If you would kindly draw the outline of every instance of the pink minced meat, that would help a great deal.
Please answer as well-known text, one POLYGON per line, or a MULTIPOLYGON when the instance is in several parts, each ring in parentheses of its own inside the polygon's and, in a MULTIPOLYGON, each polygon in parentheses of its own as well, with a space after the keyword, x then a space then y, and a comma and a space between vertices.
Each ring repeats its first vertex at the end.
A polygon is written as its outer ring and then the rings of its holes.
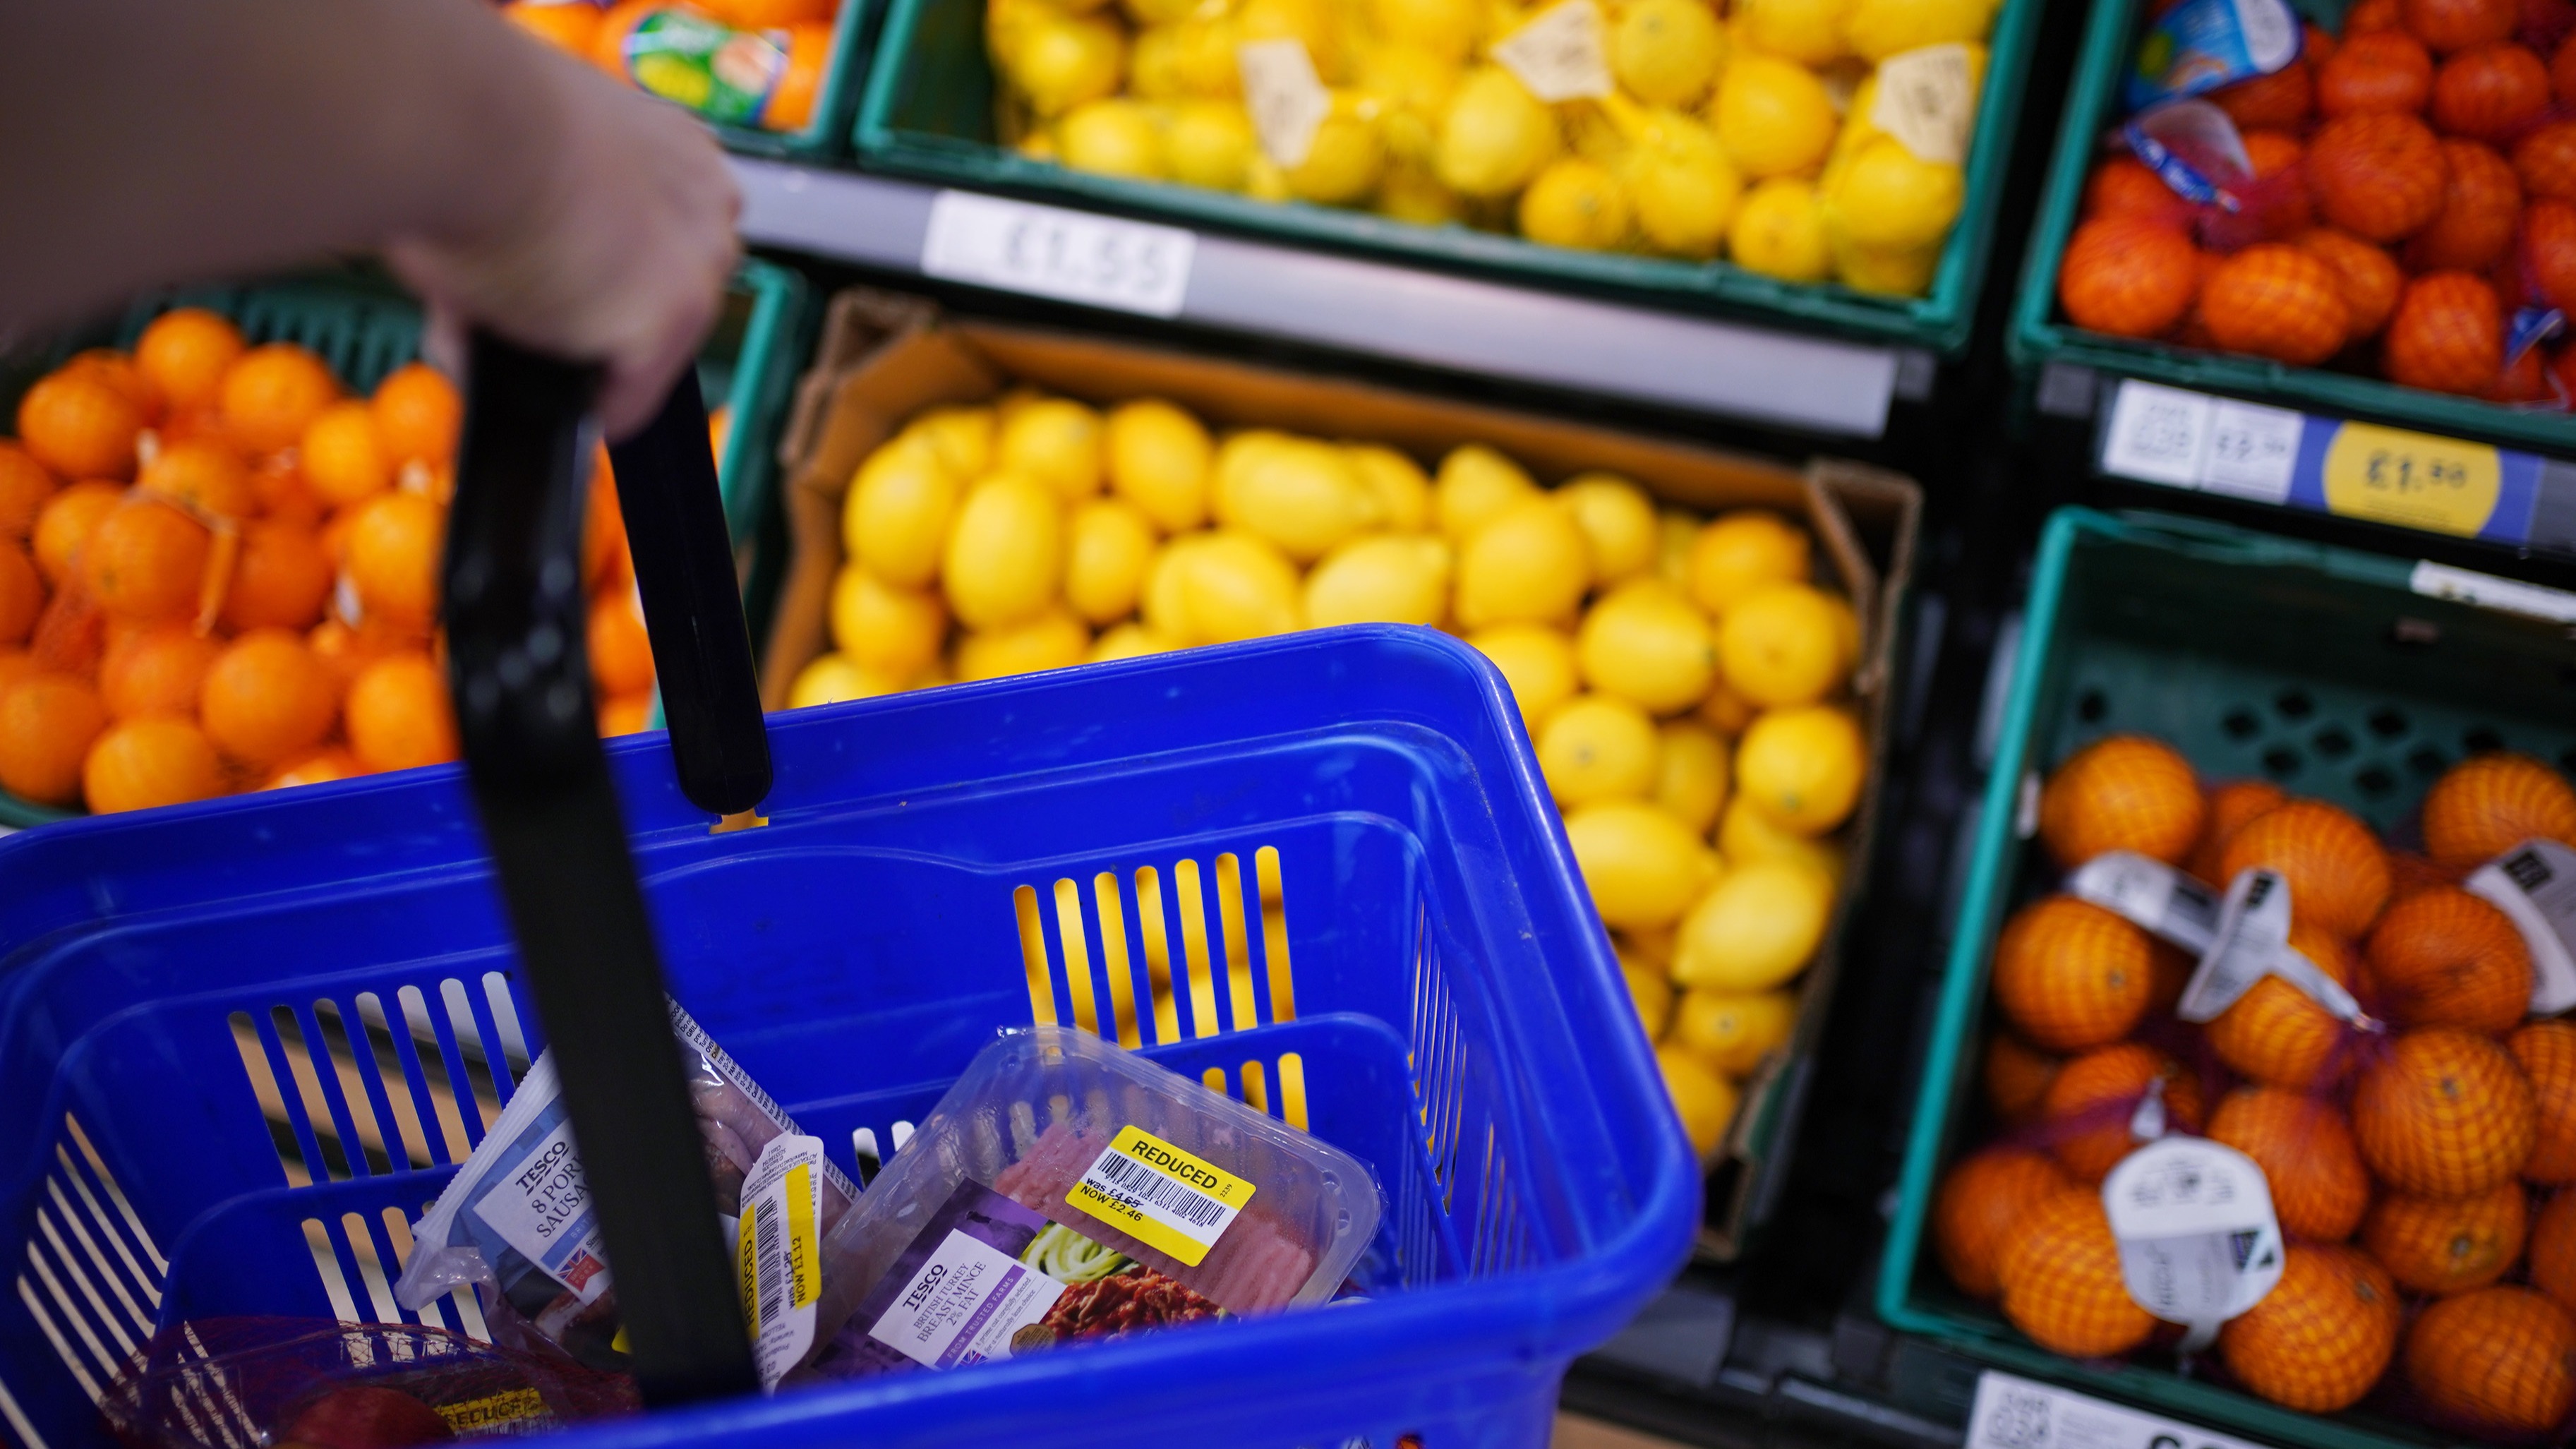
POLYGON ((1048 1127, 1022 1159, 1003 1170, 992 1184, 997 1191, 1169 1277, 1236 1315, 1285 1307, 1294 1297, 1314 1270, 1315 1256, 1287 1224, 1256 1197, 1231 1223, 1199 1266, 1192 1268, 1065 1202, 1065 1195, 1108 1144, 1108 1134, 1084 1133, 1062 1122, 1048 1127))

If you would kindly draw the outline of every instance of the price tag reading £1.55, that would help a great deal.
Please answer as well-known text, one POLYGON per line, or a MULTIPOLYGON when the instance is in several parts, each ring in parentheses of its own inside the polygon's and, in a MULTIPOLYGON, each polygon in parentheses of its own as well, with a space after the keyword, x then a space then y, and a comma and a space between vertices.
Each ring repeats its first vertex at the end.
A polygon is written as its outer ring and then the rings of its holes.
POLYGON ((926 275, 1005 290, 1165 318, 1179 316, 1187 290, 1195 243, 1194 234, 1186 230, 959 191, 942 191, 934 198, 919 265, 926 275))
POLYGON ((2152 934, 2196 956, 2205 952, 2216 938, 2222 906, 2221 897, 2206 884, 2164 863, 2130 851, 2109 851, 2088 860, 2069 878, 2067 889, 2078 898, 2115 912, 2152 934))
POLYGON ((1491 48, 1492 57, 1523 83, 1537 99, 1550 103, 1611 95, 1614 87, 1604 42, 1602 15, 1594 0, 1564 0, 1525 24, 1491 48))
POLYGON ((2284 1264, 2283 1243, 2266 1181, 2259 1166, 2247 1155, 2204 1138, 2167 1137, 2142 1147, 2111 1170, 2101 1193, 2118 1250, 2124 1283, 2131 1298, 2157 1318, 2190 1326, 2182 1350, 2191 1351, 2213 1340, 2221 1324, 2256 1305, 2280 1279, 2284 1264))
POLYGON ((2281 976, 2347 1024, 2367 1020, 2356 999, 2321 968, 2287 944, 2291 917, 2290 889, 2282 877, 2267 869, 2240 871, 2227 892, 2214 937, 2202 955, 2177 1005, 2176 1013, 2184 1021, 2207 1022, 2222 1014, 2266 975, 2281 976))
POLYGON ((2464 888, 2489 901, 2511 918, 2524 939, 2534 966, 2532 1009, 2535 1014, 2553 1015, 2576 1005, 2576 851, 2553 840, 2537 839, 2526 842, 2472 873, 2464 888))

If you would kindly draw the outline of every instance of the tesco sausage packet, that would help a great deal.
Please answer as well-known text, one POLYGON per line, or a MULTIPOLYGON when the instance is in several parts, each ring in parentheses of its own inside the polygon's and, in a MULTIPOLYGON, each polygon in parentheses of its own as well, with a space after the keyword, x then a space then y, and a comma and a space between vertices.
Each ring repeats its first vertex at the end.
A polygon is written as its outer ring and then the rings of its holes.
MULTIPOLYGON (((623 1371, 626 1365, 610 1270, 550 1051, 539 1056, 482 1142, 413 1229, 415 1248, 394 1290, 400 1304, 414 1310, 462 1285, 474 1285, 498 1340, 506 1344, 533 1334, 594 1368, 623 1371)), ((723 1220, 713 1225, 735 1259, 764 1384, 770 1386, 815 1349, 814 1315, 823 1287, 819 1244, 858 1194, 844 1173, 675 1001, 668 1006, 723 1220)))
POLYGON ((824 1242, 827 1280, 818 1324, 827 1340, 807 1372, 823 1378, 949 1368, 1148 1329, 1320 1303, 1332 1298, 1373 1240, 1382 1211, 1380 1188, 1365 1163, 1318 1139, 1078 1029, 1044 1026, 1007 1031, 984 1049, 824 1242))

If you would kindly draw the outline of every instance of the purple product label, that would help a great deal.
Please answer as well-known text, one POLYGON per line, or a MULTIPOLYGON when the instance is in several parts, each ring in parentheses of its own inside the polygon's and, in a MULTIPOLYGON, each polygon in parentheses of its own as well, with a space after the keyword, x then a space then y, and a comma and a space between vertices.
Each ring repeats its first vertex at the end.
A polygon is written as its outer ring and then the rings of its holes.
POLYGON ((2565 329, 2566 321, 2563 313, 2555 308, 2525 306, 2515 310, 2509 321, 2504 350, 2506 364, 2509 368, 2533 347, 2555 336, 2565 329))
POLYGON ((2241 191, 2253 180, 2253 166, 2231 117, 2209 102, 2185 100, 2138 115, 2124 124, 2122 134, 2133 153, 2176 193, 2196 205, 2214 204, 2231 213, 2242 209, 2241 191))

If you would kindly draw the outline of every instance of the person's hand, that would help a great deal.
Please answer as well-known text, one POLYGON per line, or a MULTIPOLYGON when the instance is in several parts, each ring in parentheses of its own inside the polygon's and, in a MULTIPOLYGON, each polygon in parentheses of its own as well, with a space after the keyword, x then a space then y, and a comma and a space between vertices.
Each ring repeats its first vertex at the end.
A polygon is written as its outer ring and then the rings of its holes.
POLYGON ((533 70, 547 78, 553 126, 524 140, 542 159, 522 170, 535 182, 518 195, 496 195, 437 230, 394 236, 381 249, 390 268, 430 304, 434 351, 451 351, 465 326, 481 326, 535 350, 605 367, 597 413, 607 436, 620 439, 647 423, 713 323, 740 253, 735 231, 739 195, 710 131, 678 108, 625 88, 571 59, 547 54, 533 70))

